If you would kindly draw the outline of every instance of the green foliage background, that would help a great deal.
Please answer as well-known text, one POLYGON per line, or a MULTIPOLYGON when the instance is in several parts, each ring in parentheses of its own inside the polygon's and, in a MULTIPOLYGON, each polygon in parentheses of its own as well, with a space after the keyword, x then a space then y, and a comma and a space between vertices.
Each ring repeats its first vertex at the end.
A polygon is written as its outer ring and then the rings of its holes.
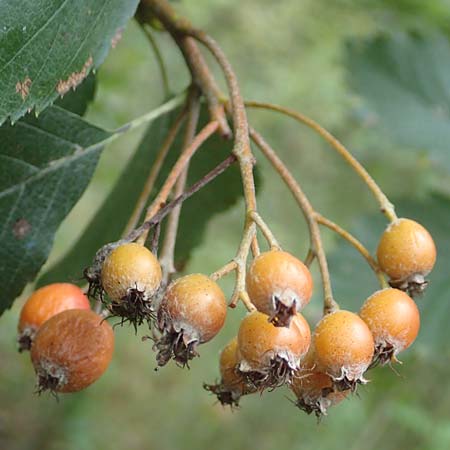
MULTIPOLYGON (((410 30, 448 35, 449 14, 445 1, 419 1, 285 0, 281 2, 253 0, 187 0, 175 4, 198 25, 211 32, 223 47, 236 68, 245 97, 290 105, 317 119, 349 145, 390 196, 397 200, 400 215, 412 215, 431 229, 436 238, 440 256, 431 287, 420 302, 424 314, 421 333, 413 349, 404 354, 399 377, 388 368, 371 373, 372 382, 356 396, 336 408, 318 426, 314 418, 303 415, 285 398, 291 396, 285 389, 242 400, 242 410, 231 412, 214 404, 214 399, 201 389, 201 382, 217 378, 217 352, 236 331, 243 310, 230 311, 226 327, 213 342, 205 346, 190 371, 171 366, 154 373, 155 361, 148 342, 144 343, 127 328, 116 328, 116 357, 104 378, 83 393, 61 397, 59 404, 50 396, 35 397, 33 370, 27 356, 16 354, 15 337, 19 308, 31 288, 0 319, 0 448, 9 450, 188 449, 380 449, 444 450, 450 448, 450 378, 447 322, 449 293, 448 270, 449 176, 431 163, 426 148, 410 150, 403 142, 398 143, 381 127, 369 105, 353 91, 346 44, 351 39, 370 38, 374 33, 410 30)), ((308 131, 285 119, 267 112, 251 112, 252 123, 273 143, 305 188, 319 211, 341 224, 353 228, 372 250, 384 225, 376 214, 377 206, 365 188, 329 148, 308 131)), ((134 23, 129 23, 122 40, 99 71, 98 95, 86 118, 110 130, 158 105, 162 101, 158 69, 144 37, 134 23)), ((59 230, 49 266, 61 257, 79 235, 119 176, 120 170, 144 133, 140 130, 110 146, 103 154, 93 183, 59 230)), ((282 184, 260 158, 259 167, 264 182, 259 197, 261 211, 286 249, 303 257, 309 240, 299 211, 282 184)), ((242 203, 210 221, 203 244, 196 249, 187 271, 212 272, 235 254, 242 226, 242 203)), ((328 233, 324 233, 339 302, 354 309, 376 285, 357 257, 328 233)), ((185 86, 188 78, 178 53, 167 36, 160 36, 175 92, 185 86)), ((321 296, 317 275, 315 297, 305 313, 312 325, 319 319, 321 296)), ((232 280, 224 280, 223 286, 229 294, 232 280)), ((439 153, 449 165, 448 151, 439 153)))

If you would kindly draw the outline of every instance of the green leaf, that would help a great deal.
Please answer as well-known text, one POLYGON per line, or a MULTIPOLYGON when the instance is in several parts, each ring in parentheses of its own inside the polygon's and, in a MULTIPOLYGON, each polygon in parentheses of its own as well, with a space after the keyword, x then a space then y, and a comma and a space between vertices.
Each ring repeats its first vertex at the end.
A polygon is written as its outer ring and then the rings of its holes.
POLYGON ((0 125, 10 116, 11 121, 15 121, 33 108, 39 113, 49 105, 59 96, 76 87, 91 71, 102 63, 111 47, 115 45, 126 22, 134 13, 139 0, 80 0, 76 2, 65 0, 3 0, 0 5, 0 125))
POLYGON ((74 90, 69 91, 66 95, 56 101, 55 105, 59 106, 77 115, 82 116, 85 114, 89 105, 93 101, 96 90, 96 76, 91 72, 83 82, 74 90))
POLYGON ((347 51, 347 64, 351 83, 357 93, 361 95, 376 114, 376 119, 395 141, 415 151, 428 151, 431 159, 446 169, 450 170, 449 146, 450 138, 450 44, 444 35, 423 36, 416 34, 397 34, 392 36, 379 36, 366 41, 352 40, 347 51))
POLYGON ((28 116, 13 125, 5 124, 0 128, 0 192, 0 215, 3 219, 0 231, 0 280, 2 287, 0 294, 0 312, 4 311, 22 291, 27 282, 32 281, 47 258, 53 242, 54 235, 59 225, 83 193, 92 176, 101 151, 101 144, 111 137, 110 133, 93 126, 78 117, 56 106, 52 106, 45 110, 38 119, 28 116))
MULTIPOLYGON (((428 347, 434 347, 433 355, 440 351, 450 356, 448 344, 450 337, 450 330, 447 323, 450 312, 449 294, 450 290, 450 278, 448 274, 448 262, 450 258, 450 242, 448 238, 448 228, 450 221, 450 198, 439 195, 433 195, 428 199, 421 202, 401 199, 395 202, 397 209, 401 216, 413 219, 425 226, 432 235, 437 247, 438 255, 436 266, 429 276, 430 283, 422 297, 416 299, 421 312, 421 331, 414 348, 423 354, 428 347)), ((342 307, 357 311, 367 297, 379 288, 375 277, 360 255, 346 243, 342 241, 330 256, 330 266, 335 296, 342 307)), ((381 234, 386 226, 386 222, 381 214, 362 219, 354 226, 352 231, 369 249, 374 255, 381 234)))
MULTIPOLYGON (((80 239, 61 260, 38 280, 38 286, 66 279, 73 280, 79 278, 84 268, 90 265, 97 250, 103 245, 119 238, 130 216, 157 152, 161 145, 176 114, 172 113, 157 120, 150 126, 133 157, 123 172, 111 193, 85 231, 80 239)), ((179 268, 187 263, 193 249, 200 244, 208 222, 214 215, 224 211, 235 203, 243 195, 238 167, 231 167, 223 174, 184 203, 181 214, 178 238, 176 246, 176 261, 179 268)), ((229 155, 232 145, 214 134, 194 157, 191 162, 187 184, 193 184, 229 155)), ((152 198, 156 195, 180 152, 183 131, 181 129, 164 163, 152 194, 152 198)), ((202 114, 200 127, 206 123, 206 114, 202 114)))

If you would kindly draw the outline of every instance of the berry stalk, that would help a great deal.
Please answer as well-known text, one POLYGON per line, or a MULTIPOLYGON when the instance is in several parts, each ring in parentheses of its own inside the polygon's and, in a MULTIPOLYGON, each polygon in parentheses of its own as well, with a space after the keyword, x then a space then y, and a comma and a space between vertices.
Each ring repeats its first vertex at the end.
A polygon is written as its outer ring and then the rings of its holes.
POLYGON ((387 288, 388 285, 384 276, 378 264, 364 245, 356 238, 350 233, 332 221, 327 218, 316 212, 315 214, 315 218, 318 223, 330 229, 336 233, 344 239, 358 251, 365 259, 375 274, 380 284, 381 288, 387 288))
MULTIPOLYGON (((174 255, 180 215, 182 204, 178 204, 172 211, 169 216, 167 223, 164 240, 159 258, 163 273, 163 283, 167 283, 172 273, 175 273, 174 255)), ((200 103, 196 92, 190 99, 188 110, 188 116, 182 149, 188 147, 193 141, 198 123, 200 111, 200 103)), ((175 186, 174 193, 175 198, 180 197, 184 192, 186 185, 189 167, 189 162, 181 174, 175 186)))
POLYGON ((306 116, 294 110, 281 106, 263 102, 249 101, 245 102, 246 107, 265 109, 275 111, 284 114, 306 125, 317 133, 331 145, 344 159, 361 178, 367 185, 379 203, 381 212, 385 215, 390 222, 397 220, 395 210, 393 205, 375 181, 367 171, 342 143, 318 123, 306 116))
MULTIPOLYGON (((190 145, 183 150, 180 156, 170 172, 166 180, 152 204, 148 207, 144 221, 144 224, 150 221, 162 207, 166 201, 176 182, 192 156, 201 146, 218 128, 218 122, 210 122, 198 133, 190 145)), ((143 228, 142 232, 137 241, 142 245, 144 244, 148 234, 148 228, 143 228)))
POLYGON ((151 194, 155 183, 163 164, 170 149, 186 116, 186 109, 184 108, 178 115, 169 130, 164 141, 161 146, 158 152, 137 202, 124 231, 124 235, 126 235, 135 228, 139 220, 151 194))
POLYGON ((254 129, 250 128, 250 134, 251 138, 281 177, 295 198, 303 213, 308 225, 311 241, 312 251, 317 258, 322 280, 324 300, 324 313, 326 314, 339 309, 339 306, 333 297, 332 289, 328 265, 322 241, 319 227, 315 217, 315 212, 309 200, 293 176, 282 161, 268 143, 254 129))

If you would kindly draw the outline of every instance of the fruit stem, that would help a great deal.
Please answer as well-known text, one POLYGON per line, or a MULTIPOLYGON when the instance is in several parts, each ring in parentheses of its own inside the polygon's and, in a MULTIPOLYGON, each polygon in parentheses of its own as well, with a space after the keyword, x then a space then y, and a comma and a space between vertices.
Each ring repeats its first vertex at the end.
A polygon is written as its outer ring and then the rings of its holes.
MULTIPOLYGON (((169 174, 155 199, 147 209, 144 223, 149 222, 163 206, 181 173, 192 156, 199 148, 218 128, 218 122, 211 121, 207 124, 195 137, 190 145, 183 150, 175 164, 172 168, 169 174)), ((148 235, 148 228, 144 228, 142 233, 139 237, 136 242, 142 245, 144 245, 148 235)))
POLYGON ((167 204, 157 211, 157 213, 142 224, 142 225, 131 232, 125 237, 119 241, 113 243, 107 244, 103 247, 97 253, 101 252, 103 248, 109 246, 110 248, 114 248, 123 243, 135 241, 142 235, 144 231, 148 231, 150 228, 159 223, 179 204, 180 204, 189 198, 221 174, 233 164, 236 160, 235 155, 230 155, 223 161, 190 187, 184 193, 167 204))
POLYGON ((288 116, 306 125, 317 133, 333 147, 362 179, 367 185, 379 203, 381 212, 386 216, 388 220, 392 222, 398 219, 393 205, 375 181, 367 171, 342 143, 318 123, 306 116, 294 110, 281 106, 263 102, 248 101, 244 103, 248 107, 266 109, 278 112, 288 116))
POLYGON ((126 235, 135 228, 148 201, 148 199, 152 192, 157 178, 161 170, 163 164, 169 151, 186 116, 186 109, 184 108, 178 115, 169 130, 166 137, 159 150, 154 161, 137 202, 126 226, 123 234, 126 235))
POLYGON ((382 289, 389 287, 388 284, 378 264, 364 245, 356 238, 350 233, 332 221, 327 218, 316 212, 315 214, 315 218, 318 223, 325 226, 335 232, 353 246, 365 259, 373 271, 377 278, 382 289))
POLYGON ((171 92, 170 88, 168 75, 166 66, 161 52, 152 32, 150 31, 149 26, 142 23, 140 23, 141 27, 149 42, 155 56, 160 72, 163 87, 164 97, 167 98, 169 97, 171 92))
POLYGON ((256 310, 250 299, 246 290, 246 268, 247 260, 251 245, 256 233, 256 225, 251 216, 251 211, 247 216, 244 228, 243 236, 236 256, 234 260, 236 264, 236 281, 234 290, 229 305, 231 308, 235 308, 240 299, 249 312, 256 310))
MULTIPOLYGON (((175 249, 175 245, 177 236, 180 213, 182 204, 181 203, 173 208, 168 218, 164 239, 159 260, 162 269, 164 285, 168 282, 171 275, 176 272, 174 261, 175 249)), ((192 95, 189 99, 187 123, 182 147, 183 149, 189 146, 194 139, 196 130, 198 123, 200 111, 200 102, 197 95, 192 95)), ((174 197, 176 198, 182 195, 185 189, 187 180, 189 165, 189 161, 182 172, 175 186, 174 193, 174 197)))
POLYGON ((260 229, 268 243, 272 251, 273 250, 280 250, 281 247, 272 232, 267 224, 257 212, 254 211, 250 213, 251 220, 252 219, 260 229))
POLYGON ((302 190, 296 180, 276 153, 267 142, 263 139, 261 135, 252 128, 250 128, 250 136, 254 142, 281 177, 293 195, 296 201, 300 207, 306 220, 309 230, 311 242, 311 248, 317 258, 323 286, 324 306, 324 315, 339 309, 339 306, 333 297, 330 276, 326 257, 322 241, 319 227, 315 217, 315 212, 308 198, 302 190))
POLYGON ((237 269, 237 264, 235 260, 229 262, 221 268, 216 271, 209 276, 212 280, 216 281, 229 274, 237 269))

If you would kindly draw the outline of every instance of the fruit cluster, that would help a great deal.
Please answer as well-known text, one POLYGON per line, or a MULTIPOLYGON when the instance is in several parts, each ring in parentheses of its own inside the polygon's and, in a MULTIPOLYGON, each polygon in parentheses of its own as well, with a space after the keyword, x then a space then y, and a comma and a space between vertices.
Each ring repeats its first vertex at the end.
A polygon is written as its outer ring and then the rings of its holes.
MULTIPOLYGON (((296 405, 306 412, 320 416, 355 390, 358 384, 366 383, 365 374, 370 368, 397 361, 397 355, 411 345, 418 334, 420 322, 418 307, 409 295, 423 290, 426 276, 433 267, 437 253, 432 238, 422 226, 412 220, 399 219, 389 225, 380 240, 377 255, 380 268, 390 279, 391 286, 377 291, 364 302, 358 314, 337 308, 327 311, 312 333, 301 311, 311 301, 313 282, 308 266, 289 253, 275 247, 256 256, 248 267, 245 283, 247 292, 253 306, 241 322, 237 335, 225 347, 220 356, 220 383, 203 385, 205 389, 215 394, 222 404, 237 406, 242 396, 287 385, 296 396, 296 405)), ((131 323, 136 327, 144 323, 150 325, 157 364, 163 366, 173 359, 180 366, 186 366, 198 353, 198 346, 214 338, 224 325, 228 308, 225 295, 214 279, 202 274, 190 274, 176 279, 167 285, 163 281, 161 267, 155 255, 144 246, 132 242, 118 245, 103 255, 96 285, 100 290, 105 314, 131 323)), ((86 295, 76 286, 62 283, 47 286, 36 291, 25 304, 21 312, 18 338, 20 350, 31 349, 31 357, 38 379, 38 391, 71 392, 85 388, 100 377, 111 360, 114 340, 111 326, 102 317, 91 310, 86 295)))

